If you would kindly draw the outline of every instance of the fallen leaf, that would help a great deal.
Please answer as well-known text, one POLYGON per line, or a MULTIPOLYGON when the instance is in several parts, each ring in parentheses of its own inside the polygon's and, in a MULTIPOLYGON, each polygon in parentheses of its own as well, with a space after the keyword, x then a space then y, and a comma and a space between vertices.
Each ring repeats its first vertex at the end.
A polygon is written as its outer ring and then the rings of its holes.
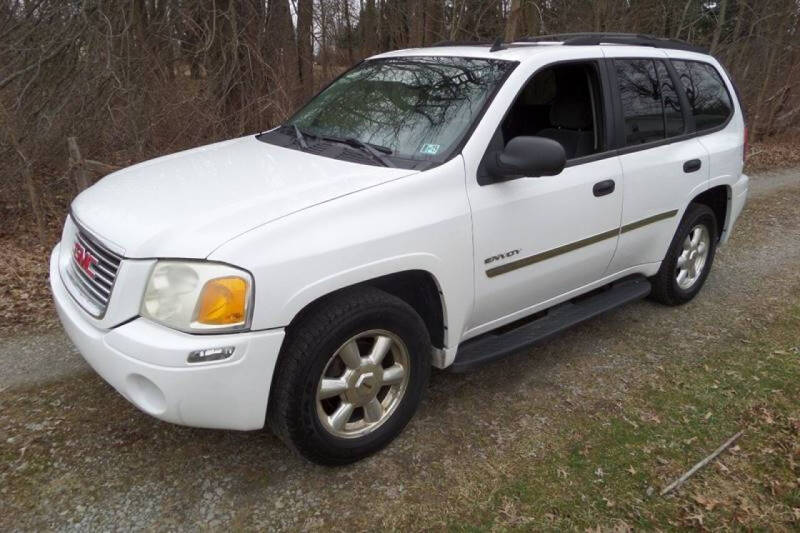
POLYGON ((698 503, 699 505, 703 506, 706 511, 713 511, 714 508, 722 502, 720 502, 712 498, 705 497, 701 495, 693 496, 694 501, 698 503))

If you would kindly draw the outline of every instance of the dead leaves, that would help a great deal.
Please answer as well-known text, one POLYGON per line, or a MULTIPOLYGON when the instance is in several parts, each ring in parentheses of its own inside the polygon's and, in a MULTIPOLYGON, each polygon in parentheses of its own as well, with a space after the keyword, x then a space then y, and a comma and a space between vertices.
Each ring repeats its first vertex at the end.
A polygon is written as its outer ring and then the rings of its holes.
POLYGON ((713 511, 716 507, 722 503, 721 501, 712 497, 701 495, 692 495, 692 499, 706 511, 708 512, 713 511))
POLYGON ((1 236, 0 245, 6 252, 0 259, 0 283, 7 295, 6 304, 0 307, 0 328, 12 331, 17 330, 22 326, 27 326, 53 323, 55 318, 49 287, 49 251, 40 246, 25 246, 8 236, 1 236))

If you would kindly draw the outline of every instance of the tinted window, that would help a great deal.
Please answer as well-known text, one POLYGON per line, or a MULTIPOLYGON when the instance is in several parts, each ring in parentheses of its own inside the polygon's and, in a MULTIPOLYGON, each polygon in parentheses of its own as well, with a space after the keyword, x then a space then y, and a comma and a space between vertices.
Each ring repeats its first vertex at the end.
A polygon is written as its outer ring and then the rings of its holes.
POLYGON ((451 57, 417 57, 366 61, 341 77, 313 99, 288 122, 312 137, 335 137, 343 139, 354 139, 391 150, 391 156, 411 160, 443 161, 463 138, 493 94, 516 64, 508 61, 451 57))
POLYGON ((658 76, 666 133, 667 137, 675 136, 684 133, 684 118, 681 110, 679 97, 665 64, 661 61, 656 61, 657 74, 658 76))
POLYGON ((627 145, 635 145, 665 138, 665 132, 662 103, 659 90, 659 82, 654 61, 649 59, 631 59, 627 60, 615 60, 616 69, 622 106, 625 134, 627 145))
POLYGON ((555 140, 563 146, 567 159, 577 158, 601 152, 603 148, 602 123, 602 98, 598 73, 595 62, 578 63, 572 62, 550 66, 538 72, 525 86, 515 100, 501 126, 502 137, 505 143, 518 136, 539 136, 555 140))
POLYGON ((673 64, 678 74, 682 85, 685 90, 694 118, 697 130, 709 129, 724 124, 732 113, 731 99, 719 74, 714 67, 708 64, 694 61, 679 61, 673 60, 673 64))

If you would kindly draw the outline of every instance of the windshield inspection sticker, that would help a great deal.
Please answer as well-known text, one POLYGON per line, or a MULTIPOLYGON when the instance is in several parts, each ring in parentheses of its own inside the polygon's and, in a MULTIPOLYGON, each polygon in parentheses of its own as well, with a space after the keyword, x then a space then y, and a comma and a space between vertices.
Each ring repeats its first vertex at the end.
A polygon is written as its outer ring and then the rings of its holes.
POLYGON ((420 150, 421 153, 429 155, 436 155, 440 149, 440 145, 438 144, 424 144, 420 150))

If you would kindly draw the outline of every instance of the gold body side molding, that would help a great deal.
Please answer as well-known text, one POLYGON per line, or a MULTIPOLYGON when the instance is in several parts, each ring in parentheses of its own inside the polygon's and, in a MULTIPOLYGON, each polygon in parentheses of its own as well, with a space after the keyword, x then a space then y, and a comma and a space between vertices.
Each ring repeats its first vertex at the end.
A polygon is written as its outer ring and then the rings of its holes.
POLYGON ((526 257, 486 270, 486 275, 490 278, 552 258, 607 239, 615 237, 623 233, 637 229, 656 222, 674 217, 678 212, 678 210, 672 210, 667 212, 661 213, 590 237, 530 256, 526 257))

